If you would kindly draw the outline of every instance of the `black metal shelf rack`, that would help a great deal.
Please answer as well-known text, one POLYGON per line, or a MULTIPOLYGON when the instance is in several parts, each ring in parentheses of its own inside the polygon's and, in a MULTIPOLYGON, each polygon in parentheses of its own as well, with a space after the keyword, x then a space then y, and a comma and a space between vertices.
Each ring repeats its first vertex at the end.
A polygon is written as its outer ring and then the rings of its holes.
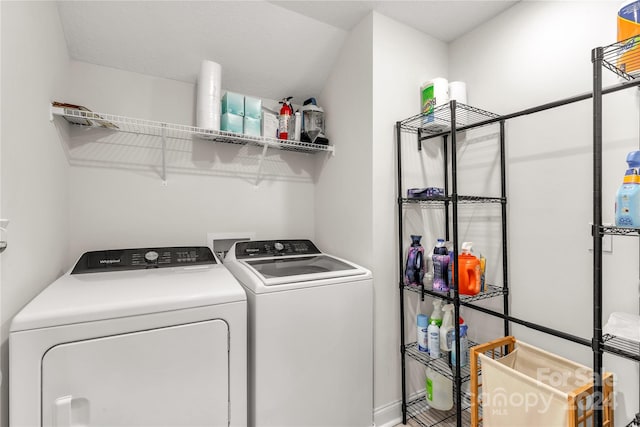
MULTIPOLYGON (((603 126, 602 96, 609 91, 602 88, 603 82, 602 71, 606 68, 628 82, 617 86, 621 89, 640 86, 640 37, 631 38, 603 47, 598 47, 592 50, 593 77, 593 224, 592 228, 593 246, 593 295, 594 299, 593 314, 593 337, 592 341, 594 378, 594 393, 597 397, 602 393, 603 352, 617 355, 631 360, 640 361, 640 343, 609 335, 603 335, 602 322, 603 285, 602 280, 603 263, 602 250, 603 237, 607 235, 640 236, 640 228, 628 228, 602 225, 602 160, 603 126)), ((594 425, 601 426, 603 421, 603 411, 602 402, 598 402, 594 409, 594 425)), ((629 425, 628 427, 640 425, 640 413, 629 425)))
MULTIPOLYGON (((397 160, 398 250, 399 269, 402 388, 402 402, 403 424, 410 418, 421 426, 452 425, 460 427, 469 423, 468 412, 463 404, 463 396, 457 392, 455 407, 447 415, 429 409, 424 397, 408 401, 406 394, 406 355, 414 360, 411 345, 404 342, 404 291, 440 298, 455 303, 455 316, 459 316, 459 307, 464 306, 503 319, 505 336, 509 333, 510 323, 514 323, 591 348, 593 352, 594 397, 602 394, 602 365, 604 352, 640 362, 640 348, 639 343, 610 335, 602 335, 602 240, 605 235, 628 236, 640 236, 640 228, 619 227, 602 224, 602 96, 631 88, 640 86, 640 37, 609 45, 592 50, 593 74, 593 91, 554 101, 504 115, 498 115, 453 101, 435 109, 432 118, 421 114, 396 123, 397 160), (588 339, 514 317, 509 314, 507 256, 505 151, 504 127, 507 120, 548 110, 589 99, 593 99, 593 226, 593 336, 588 339), (405 286, 403 282, 403 209, 417 206, 421 208, 445 208, 445 239, 450 240, 449 219, 453 229, 454 257, 457 258, 458 236, 458 207, 468 203, 499 203, 502 209, 503 287, 487 286, 488 294, 472 299, 459 295, 457 290, 444 294, 419 287, 405 286), (457 193, 456 133, 463 130, 500 123, 501 197, 462 196, 457 193), (401 143, 402 131, 417 134, 417 149, 421 149, 425 140, 442 137, 444 158, 445 196, 420 199, 406 198, 403 193, 401 143), (473 304, 475 300, 503 295, 503 313, 473 304), (605 67, 628 81, 602 88, 602 71, 605 67), (451 190, 447 180, 451 172, 451 190)), ((595 399, 593 426, 603 426, 603 409, 601 399, 595 399)), ((459 390, 464 378, 458 365, 454 370, 455 390, 459 390)), ((640 427, 639 413, 627 427, 640 427)), ((416 359, 421 363, 429 365, 433 361, 416 359)), ((456 324, 456 344, 459 337, 459 330, 456 324)))
MULTIPOLYGON (((467 367, 463 368, 457 363, 449 369, 446 357, 433 359, 418 351, 414 343, 404 343, 404 303, 405 291, 419 294, 423 300, 426 295, 444 300, 454 304, 454 319, 460 317, 460 306, 474 307, 473 302, 488 298, 503 297, 503 310, 505 335, 509 332, 508 309, 508 291, 507 266, 505 153, 504 122, 500 122, 501 184, 501 195, 490 197, 458 194, 457 161, 456 157, 457 133, 464 130, 496 123, 499 115, 451 100, 448 104, 436 107, 432 114, 419 114, 396 123, 397 158, 399 273, 401 331, 402 401, 403 423, 410 419, 421 426, 453 426, 469 425, 470 419, 468 409, 470 405, 461 393, 455 393, 454 408, 448 411, 440 411, 429 408, 424 396, 409 401, 406 392, 406 357, 433 369, 451 379, 454 384, 454 390, 461 390, 464 382, 469 380, 470 371, 467 367), (453 242, 453 257, 457 260, 459 243, 458 228, 458 208, 464 205, 477 203, 501 206, 503 255, 503 286, 486 284, 483 292, 473 296, 459 294, 457 286, 447 293, 435 292, 423 287, 405 286, 403 282, 403 251, 405 244, 403 237, 403 210, 410 207, 443 208, 445 212, 445 238, 453 242), (416 134, 417 140, 417 149, 421 150, 425 141, 441 137, 443 147, 444 196, 423 198, 404 198, 402 176, 402 133, 416 134)), ((460 355, 459 325, 455 322, 456 350, 460 355)), ((454 282, 458 284, 458 271, 454 270, 454 282)))

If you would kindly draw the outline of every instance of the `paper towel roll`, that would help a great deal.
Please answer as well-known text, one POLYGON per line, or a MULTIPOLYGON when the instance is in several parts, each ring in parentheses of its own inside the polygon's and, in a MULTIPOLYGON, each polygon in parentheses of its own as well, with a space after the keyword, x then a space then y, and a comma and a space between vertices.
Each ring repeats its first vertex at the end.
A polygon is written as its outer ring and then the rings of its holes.
POLYGON ((461 81, 456 81, 449 83, 449 98, 452 100, 456 100, 458 103, 467 104, 467 98, 466 83, 461 81))
POLYGON ((207 129, 220 130, 221 86, 221 65, 212 61, 204 60, 203 59, 198 77, 197 93, 196 126, 207 129))
POLYGON ((435 78, 432 80, 434 87, 434 95, 436 99, 436 106, 444 105, 449 102, 450 98, 448 83, 447 79, 443 78, 435 78))

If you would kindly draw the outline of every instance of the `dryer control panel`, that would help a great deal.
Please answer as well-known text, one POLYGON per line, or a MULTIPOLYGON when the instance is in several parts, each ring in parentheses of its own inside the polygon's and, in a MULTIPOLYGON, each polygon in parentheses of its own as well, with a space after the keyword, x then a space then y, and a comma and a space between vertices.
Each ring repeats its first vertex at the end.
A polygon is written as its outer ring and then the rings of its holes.
POLYGON ((163 247, 159 248, 149 248, 127 249, 94 251, 83 254, 70 274, 79 274, 101 272, 144 269, 168 267, 178 267, 194 265, 213 264, 217 263, 211 250, 207 247, 163 247))
POLYGON ((265 257, 298 255, 321 254, 320 250, 309 240, 268 240, 266 241, 242 241, 236 243, 235 253, 236 259, 256 258, 265 257))

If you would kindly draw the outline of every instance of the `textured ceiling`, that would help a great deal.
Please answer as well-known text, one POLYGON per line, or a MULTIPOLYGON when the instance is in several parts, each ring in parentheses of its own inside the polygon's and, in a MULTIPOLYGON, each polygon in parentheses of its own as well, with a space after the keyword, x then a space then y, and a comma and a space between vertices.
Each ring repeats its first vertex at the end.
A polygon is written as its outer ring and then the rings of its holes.
POLYGON ((444 41, 452 40, 511 6, 512 1, 129 1, 59 1, 58 8, 70 56, 76 60, 124 70, 188 82, 195 82, 202 59, 214 60, 222 65, 222 85, 224 89, 266 98, 277 99, 292 95, 296 103, 320 93, 349 31, 373 10, 397 20, 444 41))

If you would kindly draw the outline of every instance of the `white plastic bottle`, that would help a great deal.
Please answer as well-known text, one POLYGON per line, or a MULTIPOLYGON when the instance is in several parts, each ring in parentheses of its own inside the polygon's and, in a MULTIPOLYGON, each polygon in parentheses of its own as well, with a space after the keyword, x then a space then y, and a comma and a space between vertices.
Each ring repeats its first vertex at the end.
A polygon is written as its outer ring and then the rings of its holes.
POLYGON ((430 317, 430 320, 435 320, 438 327, 442 325, 443 316, 442 309, 442 300, 437 299, 433 301, 433 311, 430 317))
POLYGON ((428 352, 428 316, 422 314, 418 314, 417 319, 417 346, 419 351, 424 352, 428 352))
MULTIPOLYGON (((467 331, 468 325, 464 324, 460 326, 460 366, 463 367, 467 365, 469 360, 469 353, 468 344, 467 331)), ((451 358, 451 362, 453 366, 455 366, 457 357, 456 358, 455 341, 455 335, 453 344, 452 342, 451 358)))
POLYGON ((448 352, 452 349, 451 345, 452 345, 450 337, 453 330, 455 336, 455 333, 453 324, 454 304, 448 304, 444 306, 442 310, 444 313, 442 324, 440 328, 440 350, 444 352, 448 352))
POLYGON ((430 325, 427 330, 428 338, 428 345, 429 353, 431 358, 440 358, 440 333, 439 328, 435 319, 431 319, 430 325))
POLYGON ((426 370, 426 398, 428 405, 432 408, 445 411, 451 409, 453 406, 453 382, 448 378, 428 367, 426 370))

